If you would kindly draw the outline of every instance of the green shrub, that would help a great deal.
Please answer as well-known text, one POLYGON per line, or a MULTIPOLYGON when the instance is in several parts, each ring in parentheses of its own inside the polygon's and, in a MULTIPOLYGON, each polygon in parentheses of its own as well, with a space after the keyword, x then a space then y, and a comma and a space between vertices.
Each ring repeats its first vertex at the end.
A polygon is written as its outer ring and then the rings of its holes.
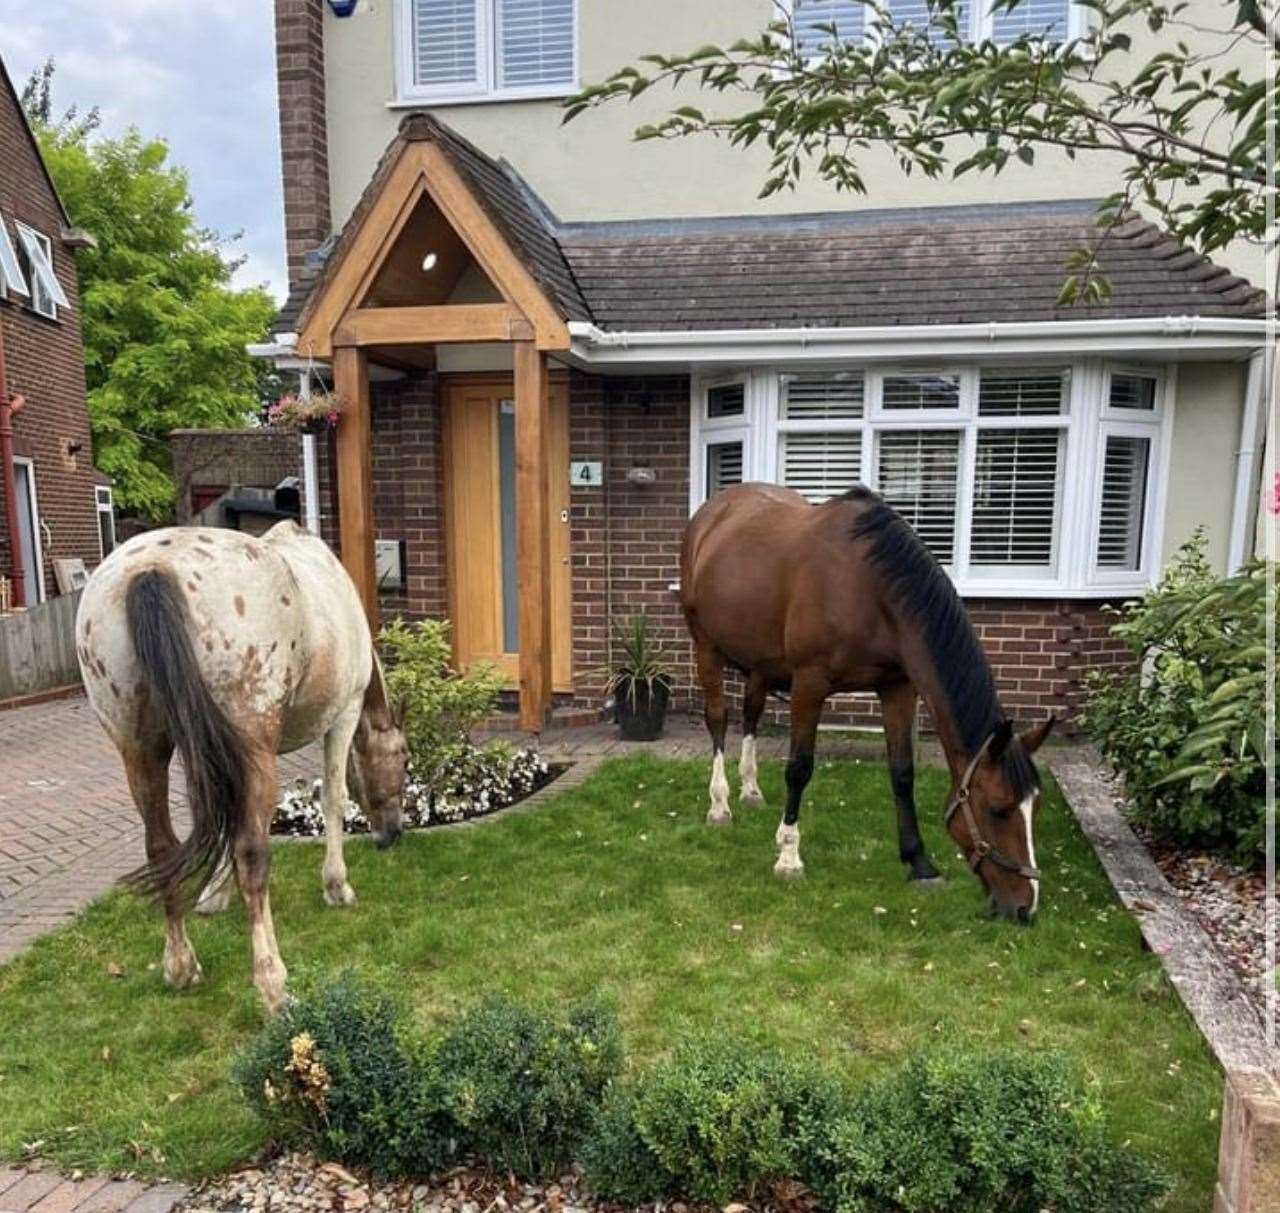
POLYGON ((1101 1107, 1073 1078, 1063 1059, 1050 1056, 945 1052, 914 1059, 893 1075, 864 1089, 814 1144, 803 1179, 814 1188, 823 1207, 841 1213, 987 1213, 995 1208, 1005 1213, 1139 1213, 1153 1207, 1168 1185, 1143 1158, 1108 1143, 1101 1107))
POLYGON ((456 1134, 432 1099, 431 1067, 420 1046, 405 1034, 396 1002, 347 972, 331 983, 305 988, 268 1023, 234 1065, 234 1077, 248 1101, 266 1121, 279 1144, 309 1148, 325 1156, 390 1175, 425 1173, 438 1167, 455 1151, 456 1134))
POLYGON ((463 673, 453 670, 448 621, 426 620, 409 624, 398 618, 382 628, 378 642, 388 661, 386 677, 390 698, 403 713, 403 725, 411 756, 411 774, 428 802, 444 789, 440 786, 450 772, 474 754, 468 732, 494 709, 504 682, 502 674, 489 664, 476 663, 463 673))
POLYGON ((441 1042, 434 1058, 441 1103, 458 1127, 468 1149, 495 1167, 530 1179, 557 1173, 572 1162, 610 1081, 621 1071, 622 1046, 613 1014, 593 1004, 573 1008, 564 1019, 556 1019, 505 1000, 493 1000, 468 1013, 441 1042))
POLYGON ((1083 726, 1124 779, 1132 814, 1158 837, 1178 844, 1229 849, 1247 863, 1262 860, 1265 799, 1265 743, 1266 565, 1256 561, 1234 576, 1216 579, 1204 558, 1204 537, 1200 533, 1179 552, 1157 587, 1139 601, 1120 607, 1113 630, 1135 655, 1131 673, 1093 673, 1083 726))
POLYGON ((813 1127, 829 1118, 838 1101, 834 1087, 816 1071, 780 1055, 722 1037, 699 1036, 678 1044, 673 1057, 627 1087, 612 1089, 582 1157, 589 1183, 600 1196, 637 1202, 678 1194, 722 1205, 736 1195, 751 1194, 770 1181, 800 1174, 804 1144, 813 1127))

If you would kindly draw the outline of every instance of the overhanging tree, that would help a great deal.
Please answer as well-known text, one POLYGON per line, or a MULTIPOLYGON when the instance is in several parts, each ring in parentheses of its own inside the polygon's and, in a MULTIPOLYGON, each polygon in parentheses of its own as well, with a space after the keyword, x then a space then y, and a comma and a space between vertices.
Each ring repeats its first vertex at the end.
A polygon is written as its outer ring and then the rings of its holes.
MULTIPOLYGON (((839 189, 868 193, 860 159, 869 148, 887 147, 904 173, 936 178, 976 171, 999 173, 1013 161, 1031 165, 1047 149, 1113 166, 1118 187, 1101 205, 1098 239, 1072 256, 1060 302, 1104 299, 1111 289, 1097 267, 1097 253, 1114 223, 1138 202, 1170 235, 1207 253, 1240 239, 1264 241, 1274 177, 1267 164, 1267 126, 1275 117, 1275 93, 1268 93, 1265 65, 1278 46, 1274 0, 1224 0, 1210 24, 1196 21, 1187 3, 1155 0, 1072 0, 1088 11, 1088 32, 1064 42, 1035 29, 1002 43, 960 36, 961 0, 931 0, 929 22, 922 27, 897 19, 875 0, 862 0, 872 37, 842 40, 835 25, 820 25, 821 47, 799 50, 789 9, 763 31, 726 47, 707 45, 686 53, 648 55, 567 100, 566 121, 607 102, 638 97, 660 83, 692 84, 723 99, 718 112, 679 103, 661 121, 637 128, 636 139, 670 139, 710 133, 742 147, 764 144, 770 156, 761 196, 795 186, 806 166, 839 189), (1154 54, 1135 53, 1135 34, 1145 28, 1161 36, 1154 54)), ((1012 12, 1021 0, 995 0, 992 13, 1012 12)))
POLYGON ((77 254, 86 363, 87 397, 96 466, 114 478, 116 500, 121 509, 157 520, 169 514, 174 496, 167 437, 175 427, 223 428, 245 424, 260 409, 263 371, 245 352, 245 344, 261 339, 276 308, 269 295, 261 289, 237 290, 229 285, 238 263, 224 256, 218 237, 196 224, 186 172, 169 163, 166 144, 131 131, 117 139, 98 137, 96 110, 80 117, 73 108, 55 120, 50 101, 51 63, 30 79, 22 96, 49 168, 73 222, 95 236, 97 247, 77 254))

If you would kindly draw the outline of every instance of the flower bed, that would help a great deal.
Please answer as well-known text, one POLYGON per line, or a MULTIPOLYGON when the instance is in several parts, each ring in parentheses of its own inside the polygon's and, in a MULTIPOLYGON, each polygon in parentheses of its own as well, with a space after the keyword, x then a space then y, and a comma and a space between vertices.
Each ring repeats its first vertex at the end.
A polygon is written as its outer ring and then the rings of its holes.
MULTIPOLYGON (((425 828, 481 817, 520 802, 554 780, 566 768, 549 764, 534 748, 471 747, 452 758, 444 770, 437 771, 429 786, 411 767, 405 789, 404 813, 406 829, 425 828)), ((299 837, 317 837, 324 833, 324 815, 321 800, 321 781, 298 780, 284 791, 272 823, 272 834, 299 837)), ((351 834, 368 833, 369 822, 359 806, 348 800, 344 815, 344 831, 351 834)))

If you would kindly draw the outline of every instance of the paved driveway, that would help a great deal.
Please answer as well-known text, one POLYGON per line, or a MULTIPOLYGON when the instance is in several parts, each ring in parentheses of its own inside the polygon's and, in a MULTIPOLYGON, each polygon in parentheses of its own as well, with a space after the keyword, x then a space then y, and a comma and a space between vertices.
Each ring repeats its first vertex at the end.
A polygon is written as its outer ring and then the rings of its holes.
MULTIPOLYGON (((84 698, 79 697, 0 712, 0 963, 12 957, 36 936, 64 922, 144 860, 143 829, 127 788, 122 763, 84 698)), ((319 773, 318 749, 307 749, 282 761, 282 779, 319 773)), ((189 826, 180 767, 175 763, 172 793, 175 827, 183 834, 189 826)))

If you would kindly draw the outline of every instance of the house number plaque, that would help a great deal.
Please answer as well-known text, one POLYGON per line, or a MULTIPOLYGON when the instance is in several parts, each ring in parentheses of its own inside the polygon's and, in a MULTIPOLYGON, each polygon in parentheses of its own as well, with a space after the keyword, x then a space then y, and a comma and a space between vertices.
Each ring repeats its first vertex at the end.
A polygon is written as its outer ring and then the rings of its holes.
POLYGON ((571 461, 570 468, 570 480, 572 488, 594 488, 603 486, 603 461, 571 461))

